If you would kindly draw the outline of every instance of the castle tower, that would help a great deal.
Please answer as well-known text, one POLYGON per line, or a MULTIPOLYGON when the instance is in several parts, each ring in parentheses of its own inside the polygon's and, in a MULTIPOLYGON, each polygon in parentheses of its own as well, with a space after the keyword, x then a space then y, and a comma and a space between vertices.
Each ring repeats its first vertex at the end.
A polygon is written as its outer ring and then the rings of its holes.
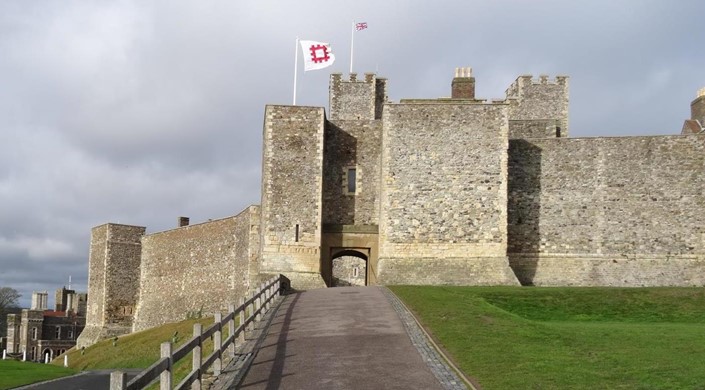
POLYGON ((363 81, 357 81, 357 73, 350 73, 349 80, 343 81, 341 73, 335 73, 330 76, 329 94, 330 114, 330 120, 366 120, 381 119, 383 105, 387 100, 386 79, 382 78, 377 78, 375 74, 371 73, 366 73, 363 81))
MULTIPOLYGON (((134 309, 138 299, 140 283, 141 239, 145 232, 146 227, 115 224, 109 223, 92 228, 89 261, 88 297, 91 301, 86 316, 86 327, 77 340, 78 347, 91 345, 99 340, 131 332, 134 309)), ((78 306, 82 306, 79 300, 78 306)))
POLYGON ((526 138, 566 138, 569 134, 568 124, 569 102, 569 81, 567 76, 556 76, 554 80, 550 80, 545 74, 534 80, 531 75, 522 75, 507 89, 506 94, 507 101, 510 105, 509 112, 509 139, 526 138))
POLYGON ((262 180, 261 221, 261 273, 281 273, 290 279, 295 289, 325 287, 320 275, 320 245, 321 235, 323 151, 325 120, 324 109, 319 107, 287 106, 268 105, 265 109, 262 180))
POLYGON ((452 81, 452 89, 451 98, 456 99, 475 99, 475 79, 472 75, 472 68, 468 67, 456 68, 455 75, 452 81))

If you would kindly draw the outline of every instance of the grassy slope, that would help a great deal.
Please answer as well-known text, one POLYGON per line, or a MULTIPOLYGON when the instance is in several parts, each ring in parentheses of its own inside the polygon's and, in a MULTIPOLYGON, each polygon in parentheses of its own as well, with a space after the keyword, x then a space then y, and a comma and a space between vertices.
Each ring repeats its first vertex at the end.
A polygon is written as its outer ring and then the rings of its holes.
POLYGON ((583 288, 422 287, 397 286, 392 288, 418 315, 463 371, 476 378, 485 389, 705 389, 705 291, 701 289, 658 288, 638 289, 583 288))
MULTIPOLYGON (((69 356, 69 367, 78 370, 132 368, 146 368, 158 360, 160 356, 160 347, 161 343, 172 340, 173 333, 178 332, 177 342, 172 347, 173 351, 192 337, 193 325, 197 322, 201 322, 204 331, 213 324, 213 317, 186 320, 176 323, 172 323, 140 332, 121 336, 114 347, 112 340, 104 340, 85 349, 84 354, 79 350, 72 349, 67 352, 69 356)), ((191 371, 191 353, 175 364, 173 384, 177 383, 191 371)), ((204 344, 202 354, 204 358, 212 352, 212 342, 209 338, 204 344)), ((63 354, 51 363, 58 365, 63 364, 63 354)), ((227 327, 223 333, 222 340, 228 337, 227 327)))
POLYGON ((77 371, 58 366, 29 362, 23 362, 11 360, 0 360, 0 389, 7 389, 36 382, 58 378, 76 373, 77 371))

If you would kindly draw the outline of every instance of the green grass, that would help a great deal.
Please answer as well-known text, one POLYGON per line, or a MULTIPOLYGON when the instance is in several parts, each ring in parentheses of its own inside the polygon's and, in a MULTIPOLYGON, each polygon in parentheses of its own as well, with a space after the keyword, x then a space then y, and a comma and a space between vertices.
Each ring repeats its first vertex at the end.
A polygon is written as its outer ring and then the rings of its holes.
MULTIPOLYGON (((178 338, 176 343, 172 345, 172 351, 192 338, 193 326, 197 321, 201 323, 204 331, 213 324, 213 316, 199 319, 191 319, 175 323, 167 324, 147 330, 119 337, 114 347, 112 339, 101 341, 85 349, 83 354, 75 348, 67 351, 69 367, 79 371, 95 369, 147 368, 160 358, 160 345, 164 342, 171 341, 174 333, 178 331, 178 338)), ((190 353, 175 364, 172 383, 176 384, 191 371, 192 354, 190 353)), ((213 352, 213 342, 209 339, 203 344, 202 357, 204 358, 213 352)), ((51 364, 63 365, 63 355, 55 359, 51 364)), ((223 329, 222 341, 228 337, 227 326, 223 329)))
POLYGON ((70 375, 75 374, 75 370, 70 369, 59 366, 28 362, 23 362, 11 360, 0 360, 0 389, 7 389, 46 380, 48 380, 70 375))
POLYGON ((413 310, 463 372, 478 381, 484 390, 505 389, 705 389, 705 288, 523 288, 501 287, 427 287, 393 286, 392 290, 413 310))

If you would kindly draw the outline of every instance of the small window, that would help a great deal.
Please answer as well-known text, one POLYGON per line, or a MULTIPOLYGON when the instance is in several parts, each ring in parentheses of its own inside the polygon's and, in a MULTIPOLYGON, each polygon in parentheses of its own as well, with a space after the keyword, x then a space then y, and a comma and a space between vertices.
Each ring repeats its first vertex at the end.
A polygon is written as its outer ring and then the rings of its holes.
POLYGON ((358 277, 359 273, 359 271, 357 267, 354 267, 353 270, 353 277, 358 277))
POLYGON ((347 173, 347 192, 350 194, 355 194, 356 192, 356 168, 348 168, 347 173))
POLYGON ((38 335, 38 331, 36 327, 33 327, 31 330, 31 336, 33 340, 37 340, 38 335))
POLYGON ((73 331, 72 329, 68 329, 67 334, 68 332, 67 336, 69 339, 73 339, 74 335, 73 337, 73 331))
POLYGON ((55 339, 57 339, 57 340, 61 338, 61 328, 60 326, 56 326, 55 331, 55 339))
POLYGON ((296 224, 295 227, 295 242, 299 242, 299 237, 300 231, 299 224, 296 224))

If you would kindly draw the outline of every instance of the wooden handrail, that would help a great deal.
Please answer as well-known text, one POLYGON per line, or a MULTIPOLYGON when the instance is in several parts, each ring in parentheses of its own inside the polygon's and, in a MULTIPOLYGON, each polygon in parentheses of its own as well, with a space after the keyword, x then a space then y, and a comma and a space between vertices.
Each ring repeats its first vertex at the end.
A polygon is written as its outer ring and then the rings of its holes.
POLYGON ((174 389, 184 389, 191 385, 196 385, 195 388, 201 389, 202 374, 213 364, 215 375, 219 374, 222 363, 222 355, 232 345, 233 357, 237 339, 243 340, 241 336, 250 325, 266 313, 271 303, 281 292, 285 276, 279 275, 266 282, 248 299, 244 299, 239 306, 230 305, 229 313, 221 319, 216 315, 215 323, 202 332, 201 324, 194 324, 194 336, 184 344, 172 352, 170 343, 162 343, 162 357, 127 383, 123 373, 116 371, 111 374, 110 390, 135 390, 144 388, 160 377, 160 389, 164 389, 170 386, 173 367, 175 363, 183 358, 193 351, 199 354, 197 359, 194 353, 192 371, 174 389), (214 335, 214 345, 213 352, 202 361, 201 356, 203 342, 214 335), (222 341, 222 331, 227 325, 231 332, 226 339, 222 341), (236 316, 241 320, 236 328, 234 323, 236 316), (249 315, 247 313, 250 306, 249 315))

